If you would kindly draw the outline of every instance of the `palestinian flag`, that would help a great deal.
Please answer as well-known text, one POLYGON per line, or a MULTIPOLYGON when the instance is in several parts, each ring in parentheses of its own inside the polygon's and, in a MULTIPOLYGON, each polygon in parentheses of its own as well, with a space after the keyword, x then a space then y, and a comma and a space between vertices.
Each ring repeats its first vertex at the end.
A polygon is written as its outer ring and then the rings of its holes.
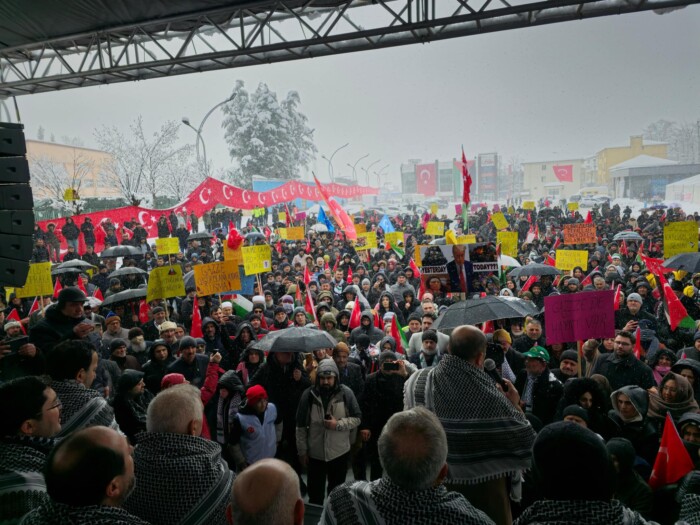
POLYGON ((394 247, 390 242, 386 242, 386 250, 393 250, 395 254, 401 258, 405 257, 405 252, 399 247, 394 247))
POLYGON ((244 317, 253 310, 253 303, 246 298, 242 295, 238 294, 232 294, 230 300, 232 304, 233 308, 233 314, 239 316, 244 317))

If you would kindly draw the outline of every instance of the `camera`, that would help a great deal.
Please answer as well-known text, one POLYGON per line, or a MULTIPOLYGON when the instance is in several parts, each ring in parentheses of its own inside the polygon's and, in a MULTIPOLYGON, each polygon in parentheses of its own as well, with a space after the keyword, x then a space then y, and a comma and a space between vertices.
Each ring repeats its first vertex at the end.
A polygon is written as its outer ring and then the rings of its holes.
POLYGON ((382 366, 382 369, 386 371, 398 371, 399 369, 399 363, 397 362, 384 362, 382 366))

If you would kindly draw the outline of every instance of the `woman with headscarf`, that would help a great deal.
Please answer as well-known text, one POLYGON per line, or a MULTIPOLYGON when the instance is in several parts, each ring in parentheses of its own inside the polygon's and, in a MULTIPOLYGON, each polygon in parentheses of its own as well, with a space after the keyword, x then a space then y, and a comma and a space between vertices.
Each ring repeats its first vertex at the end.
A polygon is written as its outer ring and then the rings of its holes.
POLYGON ((175 360, 168 344, 162 339, 156 339, 148 350, 150 358, 148 362, 144 364, 142 369, 145 375, 144 380, 147 389, 154 395, 161 391, 161 382, 163 378, 167 373, 167 369, 175 360))
POLYGON ((679 374, 668 372, 661 381, 658 394, 651 392, 649 395, 649 403, 648 416, 651 422, 656 425, 659 436, 664 426, 666 415, 669 413, 676 423, 682 415, 689 412, 698 412, 699 408, 698 403, 694 397, 693 389, 689 381, 684 377, 679 374))
POLYGON ((250 378, 252 378, 265 360, 264 351, 253 349, 249 347, 242 351, 240 362, 237 367, 236 370, 244 386, 248 385, 250 378))
POLYGON ((609 438, 614 432, 607 415, 610 408, 610 402, 600 386, 596 381, 590 378, 574 378, 564 383, 564 390, 555 415, 554 420, 562 420, 565 408, 572 405, 577 405, 586 410, 588 417, 588 427, 594 432, 600 435, 605 439, 609 438))
POLYGON ((398 306, 395 302, 393 294, 390 292, 385 292, 380 295, 379 301, 375 307, 375 310, 379 316, 383 319, 386 314, 390 312, 396 315, 397 321, 402 327, 405 323, 405 319, 398 306))
POLYGON ((670 371, 672 366, 674 365, 677 360, 676 356, 672 351, 665 349, 661 349, 654 354, 649 362, 649 366, 651 367, 655 381, 660 386, 663 379, 670 371))

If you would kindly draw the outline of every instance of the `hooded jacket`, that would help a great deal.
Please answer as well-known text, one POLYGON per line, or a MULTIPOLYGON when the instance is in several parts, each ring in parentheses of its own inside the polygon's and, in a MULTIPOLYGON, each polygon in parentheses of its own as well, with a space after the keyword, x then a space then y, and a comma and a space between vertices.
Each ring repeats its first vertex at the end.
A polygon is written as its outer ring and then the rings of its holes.
POLYGON ((654 464, 659 445, 659 437, 653 425, 647 418, 649 403, 648 393, 640 387, 631 385, 620 388, 611 394, 613 408, 608 415, 617 428, 616 437, 622 437, 628 439, 633 445, 637 455, 643 458, 650 466, 654 464), (621 394, 626 395, 640 415, 633 421, 625 422, 621 416, 617 407, 617 397, 621 394))
POLYGON ((696 361, 695 359, 681 358, 671 367, 671 372, 678 374, 680 374, 683 369, 689 369, 693 372, 695 379, 691 386, 693 387, 694 396, 696 401, 700 401, 700 362, 696 361))
POLYGON ((368 336, 371 344, 375 344, 381 340, 384 335, 382 331, 374 326, 374 315, 371 310, 364 310, 361 314, 361 322, 360 326, 352 330, 348 342, 349 345, 354 345, 356 337, 362 333, 368 336), (369 318, 370 322, 368 326, 362 325, 362 318, 369 318))
POLYGON ((337 329, 337 321, 335 316, 330 312, 326 312, 321 318, 321 328, 325 331, 329 333, 336 341, 341 342, 347 343, 347 340, 343 332, 337 329), (329 330, 325 327, 327 322, 331 322, 333 324, 333 328, 329 330))
POLYGON ((60 342, 73 339, 79 339, 73 330, 75 326, 84 320, 84 316, 78 319, 69 317, 63 314, 60 309, 59 303, 47 307, 44 319, 39 322, 30 332, 30 342, 36 345, 36 347, 45 352, 49 351, 60 342))
POLYGON ((176 361, 169 346, 164 343, 160 342, 151 346, 148 351, 149 355, 149 361, 143 365, 142 370, 145 374, 144 381, 148 390, 155 395, 161 390, 161 383, 162 379, 167 372, 167 368, 176 361), (167 357, 164 361, 157 361, 154 357, 155 348, 163 346, 167 349, 168 354, 167 357))
POLYGON ((340 384, 338 368, 332 359, 323 359, 318 364, 316 385, 308 388, 303 394, 300 400, 296 416, 296 442, 299 456, 308 455, 314 459, 327 462, 335 459, 349 452, 351 440, 351 432, 358 427, 361 421, 361 412, 355 396, 350 388, 340 384), (326 373, 330 373, 335 376, 335 384, 327 399, 320 387, 320 376, 326 373), (323 422, 328 414, 338 421, 335 430, 326 429, 323 422))
POLYGON ((402 326, 406 324, 405 319, 395 300, 395 297, 389 292, 385 292, 380 295, 379 300, 375 309, 378 315, 383 319, 385 314, 389 312, 394 313, 397 317, 398 323, 402 326), (388 308, 384 308, 382 302, 384 297, 389 298, 390 303, 388 308))

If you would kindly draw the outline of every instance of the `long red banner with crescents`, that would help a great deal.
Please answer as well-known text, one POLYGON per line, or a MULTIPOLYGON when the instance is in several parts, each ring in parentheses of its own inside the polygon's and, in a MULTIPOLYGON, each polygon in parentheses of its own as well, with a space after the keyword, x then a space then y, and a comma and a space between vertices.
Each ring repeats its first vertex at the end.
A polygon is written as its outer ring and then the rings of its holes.
MULTIPOLYGON (((178 213, 193 213, 199 217, 219 204, 232 208, 247 210, 260 207, 269 207, 298 199, 317 201, 323 200, 323 196, 316 185, 311 185, 296 181, 290 181, 272 190, 260 192, 243 189, 212 178, 207 178, 191 192, 189 196, 177 205, 171 208, 159 210, 136 206, 128 206, 105 211, 95 212, 73 217, 78 228, 87 217, 91 218, 96 230, 99 224, 108 218, 118 229, 127 221, 137 220, 144 226, 152 238, 158 234, 156 224, 161 215, 167 217, 171 211, 178 213)), ((359 186, 346 186, 333 183, 322 186, 329 196, 344 198, 353 198, 365 195, 378 195, 378 188, 359 186)), ((60 218, 37 222, 45 232, 49 223, 55 224, 58 236, 65 248, 65 242, 59 232, 65 222, 65 218, 60 218)), ((96 251, 100 252, 104 245, 102 241, 103 235, 96 231, 96 251)))

